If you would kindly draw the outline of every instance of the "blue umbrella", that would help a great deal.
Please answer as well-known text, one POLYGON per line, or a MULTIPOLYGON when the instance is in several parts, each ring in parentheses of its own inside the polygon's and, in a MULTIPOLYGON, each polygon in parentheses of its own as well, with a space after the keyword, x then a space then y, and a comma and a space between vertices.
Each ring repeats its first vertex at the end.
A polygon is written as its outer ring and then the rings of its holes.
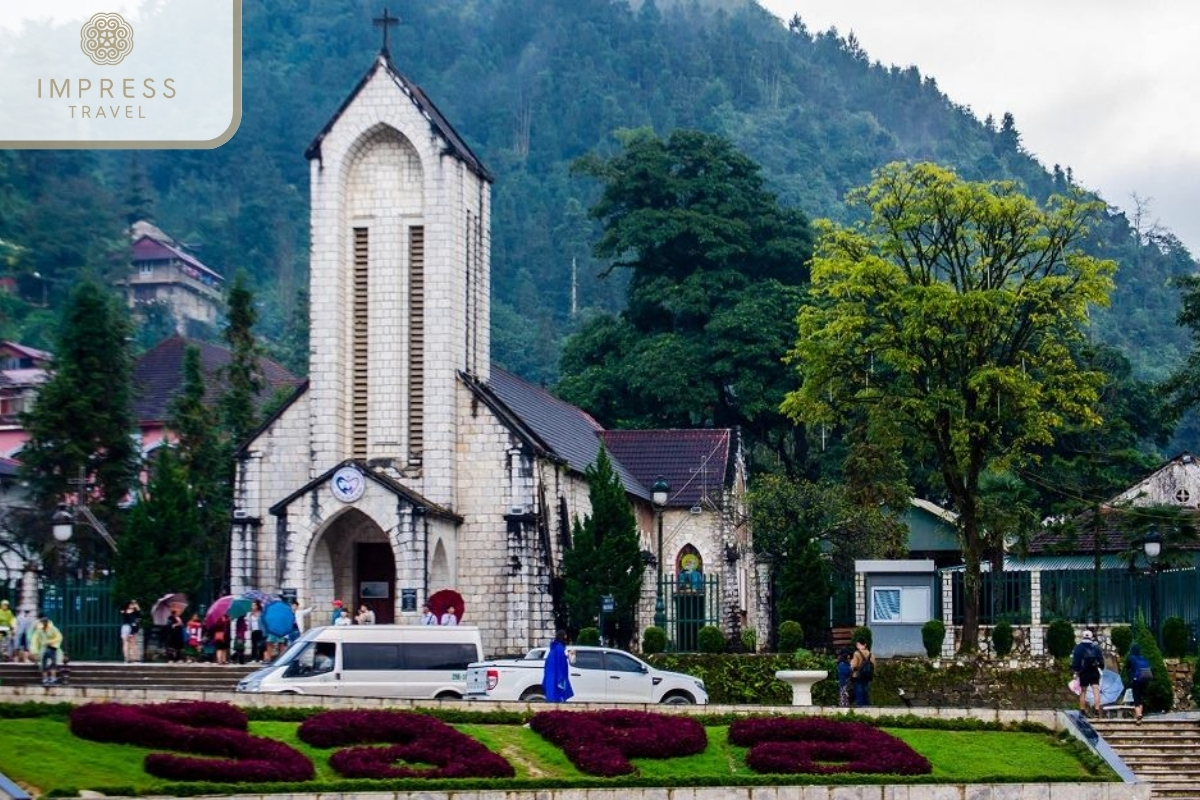
POLYGON ((244 591, 240 597, 254 601, 258 601, 264 608, 271 603, 279 600, 279 596, 256 589, 244 591))
POLYGON ((274 601, 265 606, 261 619, 263 627, 268 634, 277 637, 284 637, 291 633, 295 622, 295 616, 289 604, 281 601, 274 601))
MULTIPOLYGON (((1110 705, 1118 702, 1124 692, 1125 688, 1119 673, 1106 669, 1101 672, 1101 681, 1099 686, 1102 705, 1110 705)), ((1088 701, 1093 703, 1092 694, 1096 687, 1088 687, 1088 701)))

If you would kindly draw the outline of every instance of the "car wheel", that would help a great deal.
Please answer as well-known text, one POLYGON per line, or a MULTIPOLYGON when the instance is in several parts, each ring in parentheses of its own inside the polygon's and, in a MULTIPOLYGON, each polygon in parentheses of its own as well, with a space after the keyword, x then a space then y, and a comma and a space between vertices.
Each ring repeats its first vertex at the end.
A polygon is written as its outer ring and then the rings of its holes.
POLYGON ((520 698, 521 702, 536 703, 545 702, 545 698, 544 693, 539 689, 534 690, 527 690, 520 698))
POLYGON ((463 699, 461 695, 453 692, 444 692, 435 696, 435 699, 440 700, 453 700, 458 701, 463 699))
POLYGON ((663 698, 660 704, 671 705, 690 705, 695 703, 694 698, 682 693, 675 693, 663 698))

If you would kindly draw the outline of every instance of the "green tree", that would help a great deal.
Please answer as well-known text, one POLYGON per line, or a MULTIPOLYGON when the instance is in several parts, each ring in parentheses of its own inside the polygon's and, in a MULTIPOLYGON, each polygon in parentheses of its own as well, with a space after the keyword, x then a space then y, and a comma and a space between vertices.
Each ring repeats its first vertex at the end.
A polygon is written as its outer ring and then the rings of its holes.
POLYGON ((138 598, 146 605, 167 592, 184 592, 195 598, 202 587, 204 552, 196 543, 204 541, 200 511, 195 502, 195 496, 187 482, 187 475, 175 452, 169 447, 162 447, 156 452, 148 485, 138 495, 138 501, 130 511, 125 529, 118 539, 120 550, 116 563, 116 592, 120 598, 138 598))
POLYGON ((892 164, 880 169, 870 186, 851 192, 847 201, 865 208, 867 219, 850 229, 823 223, 813 267, 812 301, 798 316, 798 338, 790 356, 801 385, 789 394, 783 408, 794 420, 812 425, 864 415, 916 457, 934 464, 958 517, 964 562, 964 646, 974 650, 978 632, 981 565, 989 544, 982 524, 981 479, 985 472, 1024 463, 1036 447, 1049 445, 1068 420, 1097 425, 1095 406, 1104 377, 1077 364, 1072 345, 1080 341, 1090 305, 1107 303, 1114 265, 1077 251, 1088 221, 1104 207, 1079 196, 1053 197, 1043 209, 1010 182, 971 183, 934 164, 892 164))
POLYGON ((185 349, 182 386, 169 408, 168 425, 177 437, 178 464, 184 475, 196 509, 200 528, 199 535, 191 547, 199 550, 203 558, 205 585, 201 587, 202 595, 213 595, 216 588, 212 583, 226 575, 233 468, 232 444, 221 428, 217 413, 206 399, 206 387, 198 348, 190 345, 185 349))
MULTIPOLYGON (((88 484, 82 490, 93 513, 106 525, 114 536, 120 532, 117 510, 135 484, 141 460, 131 397, 132 362, 128 348, 128 315, 115 298, 96 282, 86 281, 73 288, 62 315, 52 368, 32 410, 22 416, 22 425, 30 436, 21 453, 22 473, 29 482, 36 506, 47 513, 66 497, 81 490, 72 483, 82 475, 88 484)), ((102 561, 106 546, 96 547, 96 537, 79 537, 76 544, 85 558, 91 553, 102 561)))
POLYGON ((618 643, 627 644, 633 640, 637 608, 641 595, 645 569, 635 517, 619 476, 615 472, 606 450, 602 448, 596 460, 585 472, 592 514, 574 522, 572 546, 563 557, 564 596, 568 609, 570 630, 578 631, 593 624, 603 595, 612 595, 616 611, 604 621, 616 631, 614 637, 618 643))
POLYGON ((230 361, 223 370, 225 389, 218 402, 224 427, 235 447, 243 443, 259 424, 258 398, 266 384, 259 363, 262 354, 253 331, 257 318, 253 295, 248 286, 245 274, 239 271, 235 276, 227 296, 228 320, 222 335, 231 352, 230 361))
POLYGON ((591 154, 575 163, 576 171, 604 181, 601 197, 589 212, 604 227, 595 254, 612 262, 609 268, 630 270, 627 307, 619 319, 601 315, 584 326, 565 346, 559 393, 590 411, 607 424, 637 427, 741 427, 752 448, 768 450, 772 466, 795 467, 803 442, 777 410, 787 387, 787 373, 781 362, 792 335, 790 322, 801 301, 799 289, 806 281, 812 234, 801 212, 783 207, 765 187, 760 168, 721 137, 694 131, 678 130, 665 140, 644 129, 619 133, 623 152, 606 159, 591 154))

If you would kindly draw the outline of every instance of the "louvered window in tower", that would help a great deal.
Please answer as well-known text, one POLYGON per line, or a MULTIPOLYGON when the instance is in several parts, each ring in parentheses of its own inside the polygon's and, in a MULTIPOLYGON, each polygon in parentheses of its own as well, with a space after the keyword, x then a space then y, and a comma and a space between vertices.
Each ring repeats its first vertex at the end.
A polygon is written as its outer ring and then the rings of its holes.
POLYGON ((368 272, 369 257, 368 228, 354 228, 354 260, 352 296, 351 387, 351 457, 358 458, 367 458, 369 401, 368 392, 369 363, 368 272))
POLYGON ((409 231, 409 313, 409 372, 408 461, 411 466, 421 466, 423 451, 425 323, 424 296, 424 227, 412 226, 409 231))

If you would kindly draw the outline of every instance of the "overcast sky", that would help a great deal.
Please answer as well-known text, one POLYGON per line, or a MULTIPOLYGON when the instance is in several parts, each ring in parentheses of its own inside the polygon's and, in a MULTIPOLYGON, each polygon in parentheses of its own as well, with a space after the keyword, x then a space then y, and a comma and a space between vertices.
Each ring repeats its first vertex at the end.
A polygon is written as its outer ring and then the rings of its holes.
POLYGON ((1077 183, 1100 193, 1107 202, 1132 212, 1132 194, 1152 199, 1150 218, 1176 234, 1200 259, 1200 53, 1200 3, 1191 0, 1007 0, 757 0, 785 21, 798 13, 812 34, 836 27, 843 38, 853 31, 872 61, 916 67, 956 103, 970 107, 979 119, 1013 113, 1024 147, 1049 169, 1054 163, 1072 167, 1077 183))

